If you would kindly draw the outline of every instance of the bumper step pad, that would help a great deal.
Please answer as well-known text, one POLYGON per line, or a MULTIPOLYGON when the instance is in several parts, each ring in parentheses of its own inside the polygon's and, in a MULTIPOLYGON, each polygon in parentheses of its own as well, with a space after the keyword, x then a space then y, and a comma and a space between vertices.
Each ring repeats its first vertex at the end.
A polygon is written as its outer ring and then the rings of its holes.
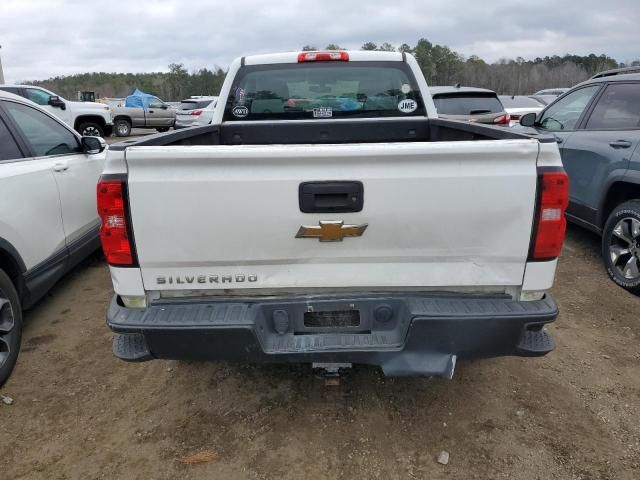
POLYGON ((113 343, 112 347, 114 356, 126 361, 135 362, 140 362, 152 359, 153 357, 150 352, 144 337, 142 334, 115 334, 113 338, 113 343))
POLYGON ((555 349, 555 342, 552 337, 545 329, 537 331, 525 330, 522 334, 516 350, 520 356, 543 356, 555 349))

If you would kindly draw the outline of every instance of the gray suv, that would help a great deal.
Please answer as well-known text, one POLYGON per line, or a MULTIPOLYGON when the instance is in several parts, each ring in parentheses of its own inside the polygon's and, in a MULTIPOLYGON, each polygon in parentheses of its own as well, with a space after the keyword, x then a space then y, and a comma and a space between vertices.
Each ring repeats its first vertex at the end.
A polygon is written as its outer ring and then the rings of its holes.
POLYGON ((572 88, 538 114, 529 114, 521 117, 521 125, 534 128, 541 133, 552 133, 558 142, 564 166, 569 176, 570 202, 567 212, 567 219, 602 235, 602 253, 606 268, 613 281, 635 294, 640 294, 640 147, 640 73, 630 74, 623 71, 609 71, 606 76, 597 76, 572 88))

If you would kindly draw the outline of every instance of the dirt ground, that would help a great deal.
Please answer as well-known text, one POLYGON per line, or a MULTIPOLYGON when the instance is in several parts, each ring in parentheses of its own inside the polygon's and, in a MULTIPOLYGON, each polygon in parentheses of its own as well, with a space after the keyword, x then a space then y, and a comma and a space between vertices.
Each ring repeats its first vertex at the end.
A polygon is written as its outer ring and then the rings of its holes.
POLYGON ((307 368, 157 361, 131 365, 112 358, 110 336, 103 317, 112 291, 108 271, 98 256, 88 260, 60 283, 36 308, 27 313, 22 353, 13 376, 0 392, 15 399, 12 405, 0 404, 0 478, 5 479, 336 479, 640 479, 640 300, 610 283, 601 265, 597 237, 571 227, 553 291, 561 308, 561 316, 552 327, 558 350, 541 359, 501 358, 459 365, 452 381, 433 379, 385 379, 373 368, 357 367, 336 387, 328 387, 307 368), (182 464, 194 453, 208 454, 205 464, 182 464), (435 461, 442 449, 451 454, 448 466, 435 461))

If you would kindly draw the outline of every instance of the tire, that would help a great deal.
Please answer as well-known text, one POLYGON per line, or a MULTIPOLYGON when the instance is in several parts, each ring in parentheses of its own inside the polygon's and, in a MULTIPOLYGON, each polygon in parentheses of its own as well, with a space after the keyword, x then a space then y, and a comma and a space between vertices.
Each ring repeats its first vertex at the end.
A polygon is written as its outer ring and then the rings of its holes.
POLYGON ((602 244, 602 253, 605 266, 610 277, 615 283, 636 295, 640 295, 640 200, 631 200, 616 207, 609 216, 603 229, 602 244))
POLYGON ((131 127, 131 122, 125 119, 117 119, 114 123, 114 131, 117 137, 127 137, 130 135, 132 126, 131 127))
POLYGON ((98 124, 93 122, 85 122, 78 125, 77 131, 83 136, 93 136, 104 137, 104 131, 102 127, 98 124))
POLYGON ((168 131, 169 129, 169 127, 158 127, 156 130, 159 132, 163 133, 168 131))
POLYGON ((4 384, 9 377, 15 365, 20 348, 22 332, 22 311, 18 295, 14 286, 11 280, 4 271, 0 268, 0 387, 4 384))

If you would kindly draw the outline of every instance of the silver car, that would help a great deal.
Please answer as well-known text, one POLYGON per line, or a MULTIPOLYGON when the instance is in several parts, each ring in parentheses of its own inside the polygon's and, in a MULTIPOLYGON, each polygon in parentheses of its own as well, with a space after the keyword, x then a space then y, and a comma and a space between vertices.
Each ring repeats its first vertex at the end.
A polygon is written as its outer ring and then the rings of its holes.
POLYGON ((186 99, 182 101, 176 111, 176 119, 175 128, 177 129, 189 127, 193 125, 211 104, 215 104, 217 97, 209 96, 207 97, 198 97, 186 99))
POLYGON ((508 126, 511 119, 494 91, 485 89, 457 85, 455 86, 437 86, 429 87, 439 117, 443 118, 488 124, 508 126))

